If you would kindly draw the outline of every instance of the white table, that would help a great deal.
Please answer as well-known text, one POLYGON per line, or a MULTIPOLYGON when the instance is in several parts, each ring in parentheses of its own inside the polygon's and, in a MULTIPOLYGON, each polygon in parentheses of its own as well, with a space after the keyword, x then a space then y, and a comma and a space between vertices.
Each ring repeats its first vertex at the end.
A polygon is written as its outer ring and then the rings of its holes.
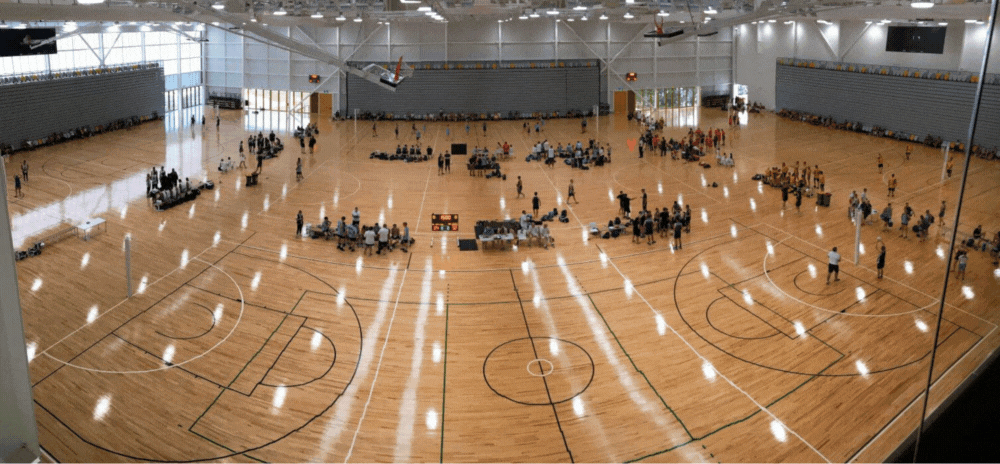
POLYGON ((101 225, 103 225, 106 232, 107 225, 105 220, 101 218, 91 218, 76 226, 77 234, 78 235, 82 232, 84 241, 90 238, 92 230, 99 230, 101 225))

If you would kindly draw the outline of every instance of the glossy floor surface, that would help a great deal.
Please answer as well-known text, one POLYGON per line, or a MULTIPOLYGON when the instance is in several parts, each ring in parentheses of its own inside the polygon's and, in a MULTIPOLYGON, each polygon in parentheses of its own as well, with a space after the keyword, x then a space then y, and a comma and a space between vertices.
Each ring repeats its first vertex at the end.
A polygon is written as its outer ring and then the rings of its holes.
MULTIPOLYGON (((889 455, 918 424, 949 246, 936 222, 926 243, 866 224, 860 232, 865 253, 853 264, 855 228, 846 215, 848 192, 867 188, 877 210, 886 203, 885 181, 891 173, 901 180, 894 202, 897 219, 903 203, 937 214, 941 200, 948 200, 948 226, 957 205, 958 176, 941 183, 942 152, 918 146, 907 161, 902 143, 754 114, 728 133, 725 151, 734 153, 736 168, 700 166, 657 156, 636 157, 637 124, 620 117, 601 117, 582 135, 579 120, 548 120, 541 134, 525 134, 521 121, 474 124, 419 123, 424 143, 440 153, 454 142, 491 146, 510 141, 516 155, 502 164, 507 180, 469 176, 459 155, 448 175, 439 175, 436 164, 372 160, 368 153, 414 141, 410 124, 382 122, 373 138, 370 122, 320 120, 316 154, 302 154, 286 128, 301 124, 281 113, 222 112, 221 128, 186 125, 198 108, 132 129, 16 155, 6 164, 9 178, 26 158, 31 171, 21 199, 8 192, 18 249, 92 216, 107 219, 107 229, 86 241, 72 236, 48 243, 42 255, 17 263, 41 445, 59 461, 579 461, 878 461, 889 455), (409 223, 417 243, 408 251, 368 256, 295 235, 295 214, 301 209, 308 223, 348 216, 357 205, 363 222, 409 223), (637 199, 646 188, 649 209, 668 207, 676 200, 692 207, 692 228, 677 251, 666 237, 634 244, 631 235, 606 240, 588 235, 587 224, 605 224, 618 212, 618 191, 637 199), (456 240, 473 238, 475 220, 518 217, 538 191, 542 211, 567 208, 570 222, 550 225, 557 245, 459 251, 456 240), (833 207, 817 207, 813 197, 783 209, 779 192, 750 178, 773 165, 798 161, 821 165, 833 207), (563 144, 587 137, 612 144, 612 163, 585 171, 524 161, 527 147, 543 138, 563 144), (218 173, 219 157, 237 157, 237 141, 273 126, 289 146, 279 158, 265 161, 259 185, 246 188, 241 172, 218 173), (193 179, 209 178, 217 186, 190 203, 157 213, 144 197, 144 172, 163 165, 193 179), (459 232, 430 232, 433 213, 459 214, 459 232), (836 245, 842 253, 840 280, 826 286, 827 252, 836 245), (879 235, 889 248, 884 279, 876 279, 874 246, 879 235), (127 296, 125 237, 131 238, 131 299, 127 296), (564 204, 571 178, 580 203, 564 204), (516 197, 516 176, 522 176, 526 196, 516 197), (304 161, 304 180, 294 177, 298 157, 304 161), (884 175, 875 168, 879 152, 887 159, 884 175)), ((986 253, 971 252, 966 280, 950 283, 934 369, 933 408, 998 346, 1000 276, 986 253)), ((991 236, 1000 226, 996 213, 999 165, 972 160, 960 231, 968 234, 980 222, 991 236)), ((727 125, 723 111, 704 109, 671 119, 706 128, 727 125)), ((664 130, 679 138, 687 125, 664 130)))

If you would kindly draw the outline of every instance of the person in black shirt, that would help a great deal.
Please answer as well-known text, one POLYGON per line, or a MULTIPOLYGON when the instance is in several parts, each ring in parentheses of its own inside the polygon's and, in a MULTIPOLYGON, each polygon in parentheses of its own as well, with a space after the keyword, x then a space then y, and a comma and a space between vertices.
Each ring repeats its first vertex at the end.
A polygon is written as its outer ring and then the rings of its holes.
POLYGON ((885 264, 886 252, 886 248, 883 244, 880 253, 877 258, 877 278, 882 280, 883 276, 883 272, 885 264))
POLYGON ((304 224, 304 219, 303 214, 301 210, 299 210, 299 211, 296 218, 296 236, 297 236, 301 235, 303 226, 304 224))
MULTIPOLYGON (((533 216, 537 217, 538 216, 538 212, 540 208, 540 200, 536 191, 532 200, 533 214, 534 212, 533 216)), ((485 127, 485 122, 484 125, 485 127)))

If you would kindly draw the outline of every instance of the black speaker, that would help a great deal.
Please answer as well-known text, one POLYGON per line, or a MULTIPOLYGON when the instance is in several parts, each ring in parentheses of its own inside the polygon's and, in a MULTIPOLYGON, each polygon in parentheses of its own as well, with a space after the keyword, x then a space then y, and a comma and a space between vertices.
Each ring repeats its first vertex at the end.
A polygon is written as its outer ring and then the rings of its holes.
POLYGON ((463 143, 451 143, 451 155, 467 155, 467 144, 463 143))

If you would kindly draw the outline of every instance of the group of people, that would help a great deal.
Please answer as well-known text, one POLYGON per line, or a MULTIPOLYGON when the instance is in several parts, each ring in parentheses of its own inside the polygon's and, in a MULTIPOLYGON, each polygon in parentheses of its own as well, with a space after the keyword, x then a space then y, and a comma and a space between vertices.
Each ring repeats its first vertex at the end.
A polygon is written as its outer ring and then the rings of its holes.
POLYGON ((787 195, 799 191, 807 195, 811 193, 812 189, 816 189, 820 192, 825 192, 825 175, 818 165, 811 167, 804 160, 800 166, 797 160, 794 166, 789 166, 783 162, 780 167, 774 166, 766 171, 762 178, 763 184, 782 189, 783 201, 787 202, 787 195))
POLYGON ((699 128, 689 128, 688 134, 678 141, 672 137, 668 138, 661 135, 651 127, 645 130, 640 136, 640 143, 638 147, 639 157, 643 158, 647 149, 651 152, 658 151, 661 157, 665 157, 669 150, 673 160, 680 159, 697 162, 705 154, 714 150, 720 162, 724 156, 720 148, 726 145, 726 132, 720 128, 713 129, 709 128, 706 133, 699 128))
MULTIPOLYGON (((280 138, 277 137, 273 131, 266 137, 261 132, 256 136, 250 136, 247 140, 247 145, 251 153, 255 153, 260 158, 266 159, 276 156, 283 148, 283 144, 280 138)), ((242 153, 242 141, 240 147, 242 153)))
MULTIPOLYGON (((522 209, 522 214, 519 219, 519 228, 524 231, 524 235, 529 243, 533 240, 546 249, 550 246, 554 246, 554 239, 551 235, 550 231, 546 222, 554 219, 554 215, 558 213, 554 210, 548 213, 536 222, 533 215, 528 213, 522 209)), ((515 230, 511 230, 510 233, 515 233, 515 230)), ((496 233, 503 235, 500 231, 496 233)), ((484 231, 485 234, 489 231, 484 231)))
POLYGON ((411 145, 397 145, 395 153, 377 152, 372 152, 369 159, 394 160, 399 160, 407 162, 423 162, 432 159, 433 148, 428 146, 425 154, 419 143, 411 145))
POLYGON ((161 211, 193 199, 200 193, 200 189, 192 187, 189 177, 182 180, 173 168, 170 173, 165 173, 165 167, 162 166, 158 174, 154 166, 151 173, 147 173, 146 179, 147 195, 152 201, 154 208, 161 211))
MULTIPOLYGON (((617 196, 620 206, 619 212, 620 216, 608 221, 607 231, 603 233, 602 238, 616 238, 631 228, 633 236, 632 243, 641 243, 644 237, 648 246, 656 243, 655 236, 673 238, 671 246, 674 250, 682 250, 682 232, 689 233, 691 224, 691 208, 689 204, 682 207, 678 201, 674 201, 673 205, 669 208, 656 208, 652 211, 648 210, 648 196, 644 188, 641 192, 642 207, 637 217, 631 218, 631 198, 623 191, 617 196)), ((595 235, 601 235, 601 231, 595 226, 590 232, 595 235)))
POLYGON ((590 138, 585 146, 579 139, 576 143, 568 142, 565 146, 559 142, 555 147, 546 140, 535 143, 525 161, 539 161, 544 160, 549 167, 554 167, 557 157, 564 160, 564 164, 587 171, 591 165, 600 166, 611 162, 612 150, 610 144, 601 144, 590 138))
POLYGON ((397 246, 404 252, 408 252, 408 247, 415 242, 410 235, 410 230, 407 222, 403 222, 402 230, 395 224, 390 225, 376 223, 371 226, 360 224, 360 211, 356 206, 351 215, 351 221, 347 222, 346 216, 342 216, 335 227, 327 216, 320 225, 305 229, 304 218, 302 211, 298 212, 296 219, 296 235, 307 235, 314 239, 323 238, 330 240, 337 239, 337 248, 342 251, 361 249, 363 254, 371 255, 373 253, 378 254, 392 252, 397 246))

